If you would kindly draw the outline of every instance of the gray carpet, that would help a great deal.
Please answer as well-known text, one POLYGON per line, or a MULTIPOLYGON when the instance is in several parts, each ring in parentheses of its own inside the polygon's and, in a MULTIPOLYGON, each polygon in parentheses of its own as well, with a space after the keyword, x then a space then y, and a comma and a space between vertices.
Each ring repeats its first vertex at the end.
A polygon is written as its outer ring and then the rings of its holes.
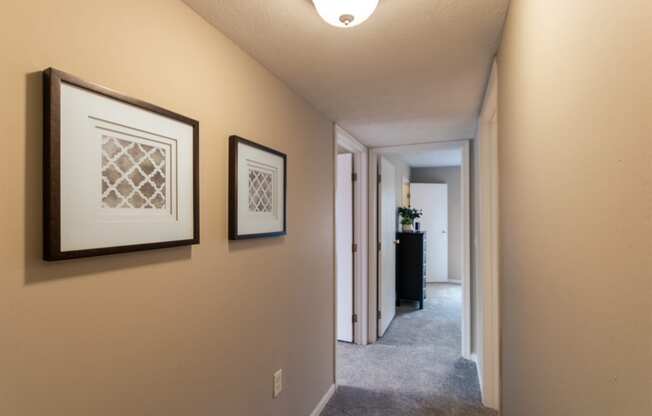
POLYGON ((338 389, 321 416, 493 416, 497 413, 482 406, 476 368, 473 362, 460 358, 461 338, 460 331, 461 287, 456 285, 438 284, 428 286, 428 298, 422 311, 415 306, 402 306, 384 337, 374 345, 360 346, 338 342, 337 353, 337 375, 338 389))

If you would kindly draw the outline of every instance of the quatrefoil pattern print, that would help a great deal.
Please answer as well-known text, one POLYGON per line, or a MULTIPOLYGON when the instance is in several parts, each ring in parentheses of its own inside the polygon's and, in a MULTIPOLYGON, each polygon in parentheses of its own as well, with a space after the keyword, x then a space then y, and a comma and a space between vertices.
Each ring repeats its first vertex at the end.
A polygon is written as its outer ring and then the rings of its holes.
POLYGON ((166 149, 119 138, 103 135, 102 140, 102 208, 163 209, 166 205, 166 149))
POLYGON ((253 212, 270 213, 273 211, 273 177, 271 173, 256 169, 249 168, 249 196, 248 200, 249 210, 253 212))

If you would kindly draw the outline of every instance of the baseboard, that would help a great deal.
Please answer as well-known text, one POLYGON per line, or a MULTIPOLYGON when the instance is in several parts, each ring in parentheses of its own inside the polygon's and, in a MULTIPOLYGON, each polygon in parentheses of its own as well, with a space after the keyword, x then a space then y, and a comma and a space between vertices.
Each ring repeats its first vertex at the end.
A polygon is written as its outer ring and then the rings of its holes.
POLYGON ((311 413, 310 416, 319 416, 324 409, 327 404, 334 394, 336 390, 336 385, 334 384, 329 387, 329 388, 325 394, 315 408, 311 413))

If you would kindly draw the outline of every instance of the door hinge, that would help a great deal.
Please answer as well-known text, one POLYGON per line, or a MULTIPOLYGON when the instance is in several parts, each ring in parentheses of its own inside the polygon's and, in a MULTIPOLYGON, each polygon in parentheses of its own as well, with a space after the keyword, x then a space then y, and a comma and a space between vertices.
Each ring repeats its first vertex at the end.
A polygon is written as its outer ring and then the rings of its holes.
POLYGON ((352 252, 355 253, 357 252, 357 245, 358 244, 354 243, 352 245, 352 252))
POLYGON ((352 317, 352 321, 353 323, 357 323, 358 322, 358 318, 357 314, 353 314, 352 317))
POLYGON ((381 251, 382 246, 381 242, 378 242, 377 246, 377 250, 380 251, 381 251))
POLYGON ((378 310, 377 313, 377 319, 380 320, 382 319, 382 314, 380 310, 378 310))
POLYGON ((380 183, 381 183, 382 177, 381 173, 380 175, 379 173, 377 176, 377 182, 380 183))
POLYGON ((353 172, 355 173, 352 173, 352 180, 353 182, 357 181, 357 173, 353 172))

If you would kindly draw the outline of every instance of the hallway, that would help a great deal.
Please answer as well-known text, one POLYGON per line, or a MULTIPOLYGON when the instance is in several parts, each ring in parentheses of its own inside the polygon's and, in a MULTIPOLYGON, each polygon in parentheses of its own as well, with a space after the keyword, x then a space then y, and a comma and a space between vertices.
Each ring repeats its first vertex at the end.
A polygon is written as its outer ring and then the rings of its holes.
POLYGON ((337 350, 337 375, 338 389, 321 416, 423 416, 446 415, 472 416, 491 415, 496 413, 482 407, 475 364, 460 357, 460 330, 461 286, 448 284, 428 284, 428 297, 424 309, 420 311, 412 306, 399 307, 397 316, 384 337, 376 344, 363 346, 339 343, 337 350))
POLYGON ((652 416, 652 0, 140 0, 85 1, 4 0, 0 7, 1 124, 3 136, 0 296, 0 416, 652 416))

